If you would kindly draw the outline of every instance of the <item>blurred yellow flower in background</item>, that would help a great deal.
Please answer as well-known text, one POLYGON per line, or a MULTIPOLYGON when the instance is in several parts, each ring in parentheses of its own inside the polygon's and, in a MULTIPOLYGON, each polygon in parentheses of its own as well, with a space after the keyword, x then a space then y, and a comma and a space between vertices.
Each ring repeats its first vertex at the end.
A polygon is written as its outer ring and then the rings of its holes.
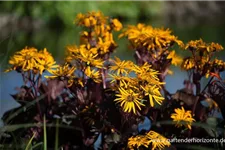
POLYGON ((193 50, 198 51, 200 51, 209 52, 207 53, 212 52, 219 51, 223 50, 223 48, 220 44, 212 42, 213 43, 207 43, 205 42, 201 39, 197 40, 192 40, 188 42, 184 48, 185 50, 187 49, 193 51, 193 50))
POLYGON ((175 65, 176 66, 177 66, 181 64, 183 60, 180 56, 176 55, 175 50, 171 51, 167 57, 167 59, 171 59, 171 64, 175 65))
POLYGON ((117 19, 112 19, 112 22, 111 20, 113 27, 113 29, 116 31, 120 31, 122 28, 123 27, 121 22, 117 19))

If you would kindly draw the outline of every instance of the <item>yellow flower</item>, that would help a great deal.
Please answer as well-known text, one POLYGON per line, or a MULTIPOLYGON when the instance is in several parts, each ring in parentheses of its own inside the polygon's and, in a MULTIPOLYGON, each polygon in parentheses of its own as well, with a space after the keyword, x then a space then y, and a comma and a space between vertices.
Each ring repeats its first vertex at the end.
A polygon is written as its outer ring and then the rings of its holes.
POLYGON ((97 48, 93 48, 87 49, 83 47, 85 46, 81 46, 80 49, 79 55, 80 54, 78 57, 80 60, 84 62, 88 65, 93 66, 98 68, 102 68, 103 66, 104 61, 96 57, 99 55, 94 53, 97 51, 97 48))
POLYGON ((188 49, 192 51, 193 50, 206 52, 210 52, 219 51, 223 50, 223 48, 220 44, 212 42, 213 43, 206 43, 201 39, 197 40, 194 41, 192 40, 187 43, 185 47, 185 49, 188 49))
POLYGON ((207 49, 206 43, 202 41, 204 40, 200 39, 199 40, 195 40, 195 41, 192 40, 190 41, 186 44, 185 49, 194 50, 198 50, 199 48, 203 49, 207 49))
POLYGON ((163 98, 159 90, 159 89, 160 88, 155 85, 146 85, 144 88, 141 84, 141 88, 145 91, 145 96, 149 96, 150 106, 153 107, 154 107, 154 101, 158 103, 160 105, 161 105, 163 100, 164 100, 164 96, 163 98))
POLYGON ((116 101, 116 103, 120 103, 120 106, 123 107, 124 112, 129 112, 133 111, 134 113, 135 115, 136 113, 136 106, 140 111, 141 109, 140 105, 141 106, 145 106, 143 105, 145 104, 141 103, 141 99, 139 98, 139 94, 135 93, 133 90, 129 89, 119 88, 119 94, 116 94, 117 98, 113 101, 116 101))
POLYGON ((186 127, 189 129, 191 129, 192 122, 196 120, 193 118, 192 119, 191 111, 185 111, 185 110, 182 106, 181 110, 180 108, 176 108, 175 111, 175 113, 171 114, 171 118, 172 118, 175 123, 176 121, 176 126, 180 127, 184 124, 181 124, 181 122, 184 122, 186 127))
POLYGON ((25 47, 25 48, 18 52, 10 58, 9 62, 12 66, 10 69, 6 70, 6 72, 18 69, 22 69, 22 71, 27 71, 32 70, 34 74, 40 73, 41 76, 44 70, 46 70, 48 71, 52 69, 57 67, 56 63, 54 59, 50 53, 48 52, 46 48, 43 50, 40 51, 36 50, 38 49, 25 47))
POLYGON ((136 78, 131 77, 127 76, 113 75, 109 74, 111 82, 109 82, 114 84, 111 84, 113 89, 116 90, 118 90, 119 87, 127 89, 127 88, 131 88, 137 90, 139 89, 137 88, 138 82, 136 78))
POLYGON ((69 65, 70 64, 64 64, 63 66, 59 66, 55 69, 57 70, 52 70, 48 71, 53 75, 51 76, 44 76, 47 78, 53 79, 58 78, 60 80, 64 80, 68 81, 68 86, 71 86, 73 83, 73 79, 75 78, 74 73, 76 69, 74 66, 70 68, 69 65))
POLYGON ((150 70, 151 66, 151 65, 146 62, 147 63, 145 63, 141 66, 140 66, 133 64, 132 70, 136 72, 138 74, 142 74, 150 70))
POLYGON ((126 60, 122 61, 117 57, 115 57, 115 60, 113 60, 114 65, 110 66, 110 70, 114 71, 118 75, 126 74, 127 76, 128 72, 127 69, 130 68, 130 67, 132 63, 129 61, 124 61, 126 60))
POLYGON ((37 64, 38 68, 39 72, 40 70, 40 74, 42 74, 44 70, 50 71, 51 70, 54 68, 58 67, 58 65, 56 65, 56 63, 54 59, 50 53, 48 52, 46 48, 43 50, 38 52, 40 53, 37 54, 39 59, 37 59, 38 65, 37 64))
POLYGON ((213 63, 220 66, 224 66, 225 64, 225 62, 222 60, 216 59, 215 58, 213 63))
POLYGON ((37 69, 37 61, 39 58, 37 56, 37 51, 38 53, 37 49, 33 48, 31 48, 25 47, 25 48, 18 52, 16 52, 16 54, 12 57, 10 58, 9 63, 10 64, 13 66, 11 70, 16 70, 14 69, 20 68, 24 71, 32 70, 35 66, 37 69))
POLYGON ((171 64, 175 65, 176 66, 181 64, 183 60, 182 58, 176 55, 174 50, 172 51, 171 51, 167 57, 167 59, 171 59, 171 64))
POLYGON ((158 149, 162 150, 163 149, 166 147, 169 147, 171 145, 167 138, 166 138, 158 133, 154 131, 149 131, 146 135, 146 137, 149 141, 151 143, 152 147, 151 149, 153 150, 158 149))
POLYGON ((128 27, 119 37, 127 36, 129 41, 131 42, 133 47, 136 48, 141 48, 145 47, 151 52, 158 50, 161 51, 168 48, 170 45, 171 47, 173 43, 177 43, 179 46, 183 46, 183 42, 179 40, 173 35, 171 35, 171 31, 169 29, 163 30, 165 29, 153 28, 152 26, 148 26, 144 24, 139 24, 136 26, 128 26, 128 27))
POLYGON ((184 59, 184 60, 181 66, 181 68, 182 68, 186 70, 187 70, 191 69, 195 67, 195 63, 193 58, 188 58, 184 59))
POLYGON ((93 79, 96 83, 100 83, 101 82, 100 78, 100 74, 99 71, 91 70, 91 67, 89 66, 85 69, 85 73, 89 78, 93 79))
POLYGON ((78 24, 79 25, 87 27, 93 27, 97 25, 105 24, 106 22, 107 17, 105 17, 100 11, 96 12, 95 11, 91 12, 86 13, 88 14, 83 14, 79 13, 76 18, 74 22, 78 24))
POLYGON ((120 21, 117 19, 112 19, 112 22, 111 20, 113 27, 113 29, 116 31, 120 31, 122 29, 122 25, 120 21))
POLYGON ((142 146, 146 147, 147 148, 149 147, 147 146, 151 143, 150 142, 146 137, 147 136, 139 135, 138 136, 130 137, 128 140, 128 148, 131 149, 138 148, 142 146))
POLYGON ((105 54, 109 52, 109 48, 111 45, 111 41, 105 41, 104 43, 102 38, 99 38, 97 46, 101 51, 100 50, 100 54, 105 54))
POLYGON ((144 83, 151 83, 151 85, 160 85, 165 84, 164 82, 160 82, 158 75, 159 75, 159 72, 154 70, 153 68, 152 70, 150 66, 149 68, 150 64, 149 66, 147 63, 145 64, 144 65, 139 67, 140 66, 136 66, 135 69, 135 70, 138 80, 144 83))
POLYGON ((224 49, 225 48, 221 47, 223 46, 217 43, 212 42, 210 45, 210 51, 213 51, 211 52, 216 51, 220 51, 224 49))
POLYGON ((70 62, 74 59, 78 59, 79 53, 79 48, 75 45, 69 45, 71 46, 67 46, 66 49, 67 56, 66 59, 67 62, 70 62))
POLYGON ((78 63, 82 62, 86 64, 88 66, 100 68, 103 68, 104 61, 102 59, 98 58, 97 48, 91 48, 89 44, 87 45, 81 45, 80 47, 72 46, 68 46, 67 49, 67 54, 66 61, 68 62, 72 62, 74 60, 80 62, 78 63))

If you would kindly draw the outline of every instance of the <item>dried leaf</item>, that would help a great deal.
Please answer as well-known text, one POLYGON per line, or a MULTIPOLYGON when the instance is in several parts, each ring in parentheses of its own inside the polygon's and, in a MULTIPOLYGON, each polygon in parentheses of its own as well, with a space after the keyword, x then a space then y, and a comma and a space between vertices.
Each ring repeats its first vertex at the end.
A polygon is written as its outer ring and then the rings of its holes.
POLYGON ((50 97, 54 100, 61 94, 63 90, 66 86, 65 82, 58 80, 49 80, 47 86, 47 87, 50 97))

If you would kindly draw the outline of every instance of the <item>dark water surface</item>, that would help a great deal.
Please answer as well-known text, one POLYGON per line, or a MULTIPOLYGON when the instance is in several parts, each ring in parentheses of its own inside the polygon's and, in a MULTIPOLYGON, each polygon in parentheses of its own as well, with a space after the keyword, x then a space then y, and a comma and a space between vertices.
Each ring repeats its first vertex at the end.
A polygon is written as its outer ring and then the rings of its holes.
MULTIPOLYGON (((60 63, 63 59, 65 52, 65 46, 68 45, 78 43, 79 39, 79 33, 82 29, 78 27, 74 27, 74 28, 63 30, 54 31, 47 29, 35 31, 29 33, 24 31, 19 31, 15 33, 10 34, 8 38, 0 39, 0 60, 1 64, 0 85, 0 118, 4 112, 12 108, 19 106, 12 98, 10 95, 16 92, 14 87, 20 87, 22 84, 22 78, 19 74, 15 72, 3 73, 3 71, 7 66, 7 62, 10 56, 16 51, 20 50, 26 46, 33 46, 39 49, 47 48, 60 63)), ((195 40, 201 38, 207 42, 216 42, 220 43, 225 48, 225 26, 207 26, 203 25, 203 26, 190 27, 186 27, 166 26, 173 30, 174 35, 178 36, 178 38, 186 43, 190 40, 195 40)), ((187 76, 186 72, 182 71, 177 67, 172 66, 171 69, 174 73, 173 75, 168 75, 166 79, 166 87, 170 92, 174 93, 178 89, 183 87, 183 81, 187 76)), ((130 60, 134 60, 132 51, 128 50, 127 46, 128 42, 124 39, 117 39, 116 36, 119 34, 116 34, 115 39, 119 46, 114 54, 122 59, 130 60)), ((218 59, 223 59, 225 62, 225 50, 217 55, 216 55, 218 59)), ((183 57, 187 55, 186 51, 176 49, 177 53, 183 57)), ((225 78, 225 73, 223 72, 221 77, 225 78)), ((207 81, 208 80, 203 80, 203 86, 207 81)))

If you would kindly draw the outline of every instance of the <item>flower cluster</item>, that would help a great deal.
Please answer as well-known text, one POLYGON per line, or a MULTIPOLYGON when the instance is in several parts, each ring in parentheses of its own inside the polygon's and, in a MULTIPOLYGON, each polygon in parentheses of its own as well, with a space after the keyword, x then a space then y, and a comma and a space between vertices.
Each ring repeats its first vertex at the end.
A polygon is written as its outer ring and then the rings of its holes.
POLYGON ((82 26, 89 29, 86 31, 82 31, 80 37, 80 46, 72 45, 74 46, 67 46, 67 50, 66 61, 72 65, 76 66, 79 71, 83 73, 79 77, 86 78, 92 78, 95 82, 100 83, 101 81, 101 74, 104 81, 103 73, 106 68, 104 64, 108 62, 109 56, 117 46, 113 38, 112 30, 117 31, 122 29, 122 24, 116 19, 112 19, 103 15, 101 12, 90 12, 86 14, 78 14, 75 20, 75 23, 80 26, 82 26))
POLYGON ((223 71, 225 68, 225 62, 221 61, 223 60, 213 59, 213 55, 215 51, 216 52, 223 50, 223 47, 217 43, 206 43, 201 39, 199 40, 197 40, 188 42, 184 48, 185 50, 189 50, 191 52, 192 56, 184 59, 181 66, 184 70, 192 70, 192 69, 196 70, 201 73, 201 76, 205 76, 208 77, 211 73, 215 73, 223 71))
POLYGON ((151 148, 152 150, 159 149, 164 149, 165 147, 169 147, 171 145, 167 138, 166 138, 158 133, 154 131, 149 131, 149 132, 145 134, 147 135, 139 135, 132 137, 131 136, 128 140, 128 147, 132 150, 135 148, 137 148, 144 147, 149 148, 150 143, 151 144, 151 148))
POLYGON ((130 61, 122 61, 118 58, 116 57, 114 61, 113 59, 113 64, 110 68, 110 70, 114 73, 116 73, 116 75, 111 75, 112 81, 110 82, 115 84, 114 85, 113 89, 118 90, 117 99, 114 100, 120 103, 120 104, 125 112, 129 112, 134 111, 132 112, 136 113, 136 109, 137 107, 140 111, 141 109, 140 105, 141 106, 145 106, 144 101, 145 103, 145 99, 148 99, 150 103, 149 103, 151 107, 153 107, 156 101, 160 106, 161 104, 164 99, 160 93, 161 85, 165 83, 159 81, 158 75, 159 73, 151 68, 151 65, 150 65, 146 63, 144 65, 140 66, 137 65, 130 61), (133 77, 130 75, 134 74, 134 76, 133 77))
POLYGON ((18 52, 17 52, 10 58, 9 63, 9 64, 13 66, 10 69, 6 70, 6 72, 14 70, 16 70, 20 72, 22 71, 26 72, 32 70, 35 74, 39 73, 42 74, 45 70, 49 71, 57 67, 56 63, 54 59, 50 53, 48 52, 46 48, 43 50, 38 51, 36 48, 31 48, 25 47, 25 48, 18 52))
POLYGON ((196 51, 209 52, 207 53, 211 52, 215 52, 215 51, 217 52, 223 50, 223 48, 220 44, 212 42, 213 43, 207 43, 205 42, 201 39, 197 40, 192 41, 194 40, 192 40, 188 42, 184 48, 185 50, 196 51))
POLYGON ((140 23, 136 26, 128 26, 128 28, 124 30, 124 32, 118 37, 123 37, 123 36, 127 37, 131 45, 131 46, 135 51, 135 57, 138 65, 141 65, 147 62, 152 65, 152 68, 158 71, 166 74, 169 72, 168 67, 171 63, 172 64, 176 66, 181 64, 182 60, 182 58, 174 53, 176 52, 168 50, 176 43, 180 46, 183 47, 183 42, 179 40, 178 39, 177 37, 171 34, 172 32, 168 29, 152 28, 154 27, 143 24, 140 24, 140 23))
POLYGON ((117 46, 113 38, 112 31, 112 30, 116 31, 120 31, 122 27, 122 25, 119 20, 106 17, 100 12, 90 12, 86 14, 78 14, 75 20, 75 23, 78 25, 83 26, 89 28, 89 30, 85 31, 84 30, 81 34, 80 41, 81 44, 91 44, 91 47, 95 47, 98 48, 98 53, 102 55, 104 55, 108 53, 113 51, 113 49, 117 46))
POLYGON ((128 26, 128 27, 123 34, 120 35, 120 37, 125 36, 127 36, 133 47, 137 49, 140 48, 146 47, 149 51, 161 51, 168 48, 169 47, 175 43, 176 43, 181 46, 183 44, 182 41, 178 40, 174 35, 171 35, 171 31, 169 29, 163 30, 165 29, 155 28, 151 27, 153 26, 148 26, 144 24, 139 24, 136 26, 128 26))
POLYGON ((189 129, 191 129, 192 122, 196 120, 192 117, 191 111, 186 111, 182 106, 181 110, 180 108, 176 108, 174 111, 176 112, 172 114, 171 113, 171 118, 172 118, 175 123, 176 121, 176 126, 179 127, 183 126, 184 125, 189 129))

